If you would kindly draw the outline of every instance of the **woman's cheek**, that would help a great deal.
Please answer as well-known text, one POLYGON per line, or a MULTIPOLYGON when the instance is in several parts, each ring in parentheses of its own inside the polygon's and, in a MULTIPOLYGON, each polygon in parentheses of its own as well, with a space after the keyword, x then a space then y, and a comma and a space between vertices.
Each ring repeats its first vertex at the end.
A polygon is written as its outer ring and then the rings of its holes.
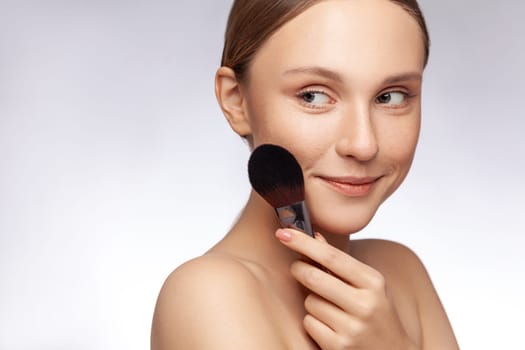
POLYGON ((394 176, 386 194, 385 199, 393 193, 401 184, 410 170, 415 153, 417 143, 419 134, 419 123, 413 123, 401 129, 391 137, 382 139, 385 141, 380 147, 384 152, 380 151, 383 163, 388 165, 392 169, 394 176))
POLYGON ((334 198, 334 194, 327 193, 326 191, 316 191, 309 193, 306 199, 310 214, 311 220, 314 226, 314 228, 322 232, 337 234, 347 234, 356 232, 362 229, 368 224, 375 214, 380 203, 380 198, 370 198, 366 200, 355 201, 354 203, 349 203, 342 199, 339 200, 334 198))

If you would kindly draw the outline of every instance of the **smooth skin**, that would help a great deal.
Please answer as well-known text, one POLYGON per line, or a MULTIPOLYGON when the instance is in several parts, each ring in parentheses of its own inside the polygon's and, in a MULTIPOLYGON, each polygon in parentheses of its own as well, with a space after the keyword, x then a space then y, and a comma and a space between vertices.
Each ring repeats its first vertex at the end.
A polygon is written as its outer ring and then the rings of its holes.
POLYGON ((328 0, 318 3, 284 25, 259 49, 250 66, 247 79, 240 83, 231 69, 222 66, 216 76, 217 99, 232 129, 247 139, 252 148, 265 142, 284 146, 295 155, 304 172, 306 197, 316 235, 314 239, 298 231, 280 228, 274 210, 254 191, 238 220, 225 237, 207 253, 180 266, 168 277, 159 295, 153 321, 151 344, 153 350, 183 349, 187 350, 348 349, 459 349, 452 329, 432 283, 422 263, 410 249, 397 243, 381 240, 350 240, 349 235, 362 229, 372 218, 380 204, 401 184, 410 167, 419 135, 423 65, 423 47, 420 30, 415 20, 399 6, 385 0, 328 0))

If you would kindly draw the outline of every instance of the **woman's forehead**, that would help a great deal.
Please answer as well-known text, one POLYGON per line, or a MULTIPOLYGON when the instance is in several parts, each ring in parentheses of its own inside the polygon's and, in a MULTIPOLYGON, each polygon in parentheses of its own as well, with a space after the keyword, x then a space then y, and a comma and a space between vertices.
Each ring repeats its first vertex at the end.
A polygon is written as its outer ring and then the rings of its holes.
POLYGON ((407 71, 422 70, 424 63, 424 45, 419 25, 414 18, 398 5, 386 0, 327 0, 319 2, 285 24, 270 37, 261 47, 255 56, 252 69, 262 65, 264 71, 283 69, 288 70, 297 67, 319 66, 342 72, 349 72, 353 70, 373 69, 402 70, 407 71))

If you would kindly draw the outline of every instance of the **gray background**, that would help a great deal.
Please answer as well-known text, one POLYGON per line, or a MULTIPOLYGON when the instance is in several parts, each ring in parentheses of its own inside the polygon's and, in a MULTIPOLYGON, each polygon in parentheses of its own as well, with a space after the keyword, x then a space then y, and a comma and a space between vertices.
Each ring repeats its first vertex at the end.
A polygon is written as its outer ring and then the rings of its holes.
MULTIPOLYGON (((219 110, 213 94, 213 75, 218 65, 229 0, 120 1, 0 0, 0 349, 148 349, 149 331, 156 296, 166 275, 180 263, 205 251, 225 233, 247 197, 249 186, 246 175, 247 147, 230 131, 219 110)), ((355 237, 379 237, 401 241, 416 251, 426 264, 447 309, 463 349, 525 349, 522 333, 525 289, 523 278, 525 168, 523 63, 525 59, 524 1, 452 0, 422 0, 433 43, 425 78, 422 137, 413 168, 403 187, 385 204, 369 227, 355 237)))

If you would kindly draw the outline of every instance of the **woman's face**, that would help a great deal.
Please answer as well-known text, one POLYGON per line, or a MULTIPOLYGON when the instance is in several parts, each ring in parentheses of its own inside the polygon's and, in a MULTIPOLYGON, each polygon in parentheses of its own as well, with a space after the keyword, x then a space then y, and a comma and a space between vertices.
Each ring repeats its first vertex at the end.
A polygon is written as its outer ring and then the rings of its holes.
POLYGON ((407 174, 413 158, 420 128, 421 80, 424 58, 422 34, 417 22, 400 6, 385 0, 329 0, 318 3, 287 23, 269 38, 255 56, 250 66, 248 80, 242 89, 251 132, 250 137, 254 147, 266 143, 281 145, 294 154, 303 169, 307 204, 316 230, 327 233, 346 234, 360 230, 369 222, 379 206, 400 184, 407 174))

